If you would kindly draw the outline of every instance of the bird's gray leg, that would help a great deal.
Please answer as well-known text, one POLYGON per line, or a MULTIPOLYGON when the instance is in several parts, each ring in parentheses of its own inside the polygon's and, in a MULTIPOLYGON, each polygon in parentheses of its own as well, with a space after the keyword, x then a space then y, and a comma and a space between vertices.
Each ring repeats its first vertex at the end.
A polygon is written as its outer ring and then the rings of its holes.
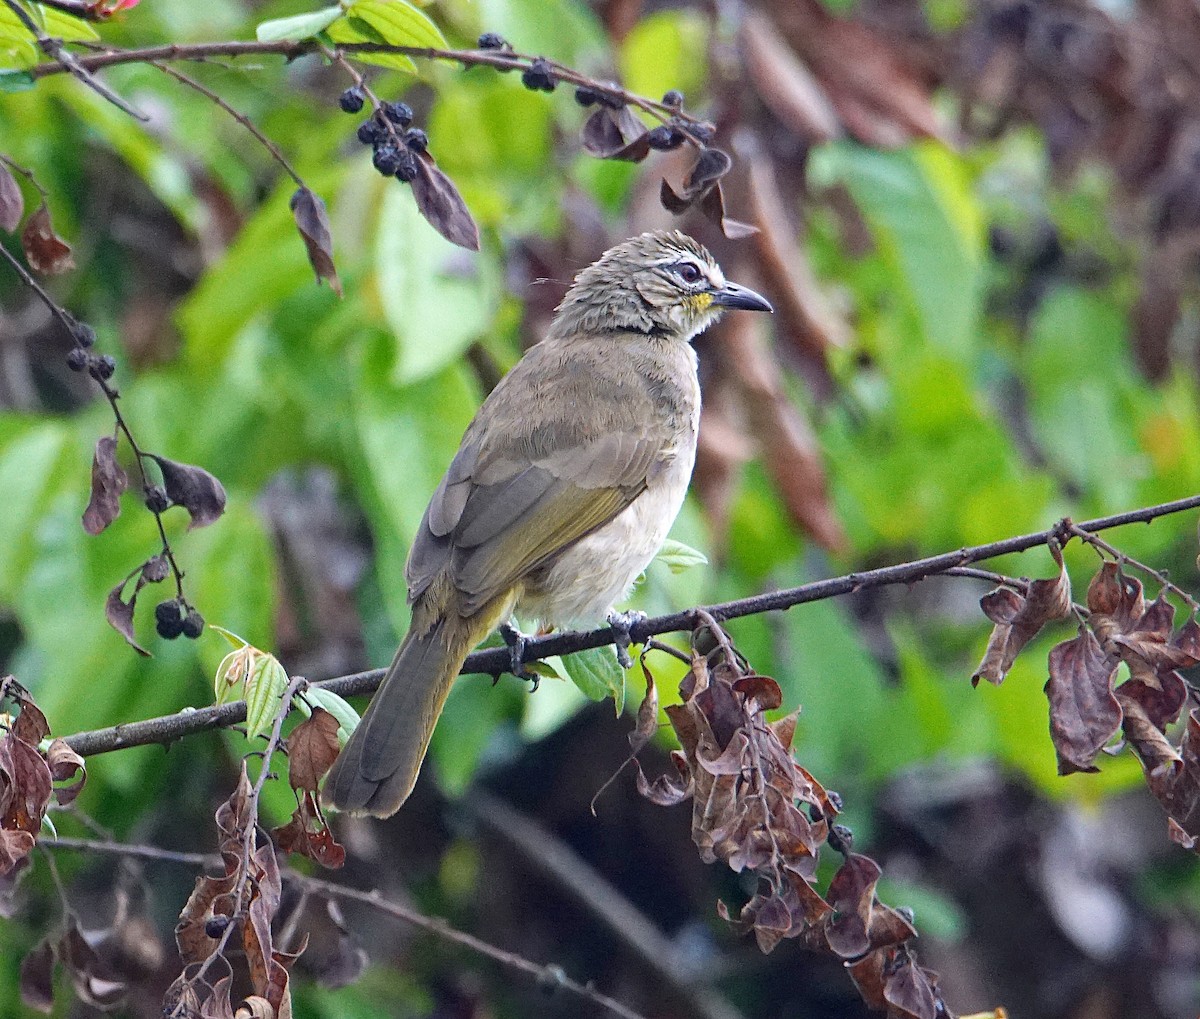
POLYGON ((628 650, 632 642, 631 631, 633 627, 646 621, 648 617, 646 613, 636 610, 625 612, 620 612, 613 610, 607 615, 607 622, 613 633, 616 650, 617 660, 623 669, 632 668, 633 662, 628 650))
POLYGON ((510 670, 515 677, 532 682, 530 693, 536 692, 540 683, 540 677, 526 667, 524 659, 527 644, 531 638, 520 631, 512 621, 508 621, 501 624, 497 630, 509 649, 510 655, 510 670))

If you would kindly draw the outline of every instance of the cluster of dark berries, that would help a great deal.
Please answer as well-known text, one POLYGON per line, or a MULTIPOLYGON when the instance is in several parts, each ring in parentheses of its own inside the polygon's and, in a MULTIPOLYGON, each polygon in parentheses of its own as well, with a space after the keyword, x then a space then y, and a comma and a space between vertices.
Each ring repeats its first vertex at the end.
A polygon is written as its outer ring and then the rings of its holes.
POLYGON ((156 626, 157 634, 166 639, 175 639, 182 635, 190 639, 197 639, 203 631, 204 619, 196 609, 192 608, 181 597, 160 602, 155 608, 156 626))
POLYGON ((530 66, 523 71, 521 80, 523 85, 528 89, 535 91, 553 92, 557 86, 557 80, 548 61, 539 57, 531 62, 530 66))
MULTIPOLYGON (((412 182, 418 175, 417 157, 428 149, 428 134, 420 128, 412 128, 413 110, 404 102, 385 102, 380 105, 368 120, 364 121, 357 130, 357 137, 362 144, 372 146, 374 168, 385 176, 394 176, 405 182, 412 182)), ((363 97, 361 89, 353 87, 342 94, 340 105, 346 112, 358 112, 363 106, 363 97)))
POLYGON ((577 87, 574 94, 576 102, 585 108, 597 104, 614 110, 623 108, 626 104, 624 99, 615 93, 620 87, 614 82, 601 83, 614 90, 610 92, 604 89, 596 89, 584 86, 577 87))
POLYGON ((81 347, 76 346, 71 349, 66 358, 67 365, 73 372, 87 372, 97 379, 108 380, 113 376, 116 366, 116 361, 112 356, 91 354, 81 347))

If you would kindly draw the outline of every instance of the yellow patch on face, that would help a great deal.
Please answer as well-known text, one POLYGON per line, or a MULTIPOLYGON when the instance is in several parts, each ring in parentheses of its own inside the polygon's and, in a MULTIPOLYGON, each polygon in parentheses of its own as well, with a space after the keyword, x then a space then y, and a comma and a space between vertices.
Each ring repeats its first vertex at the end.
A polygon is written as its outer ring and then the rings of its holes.
POLYGON ((702 292, 701 293, 689 294, 683 298, 683 303, 688 310, 694 314, 699 314, 709 309, 713 302, 713 297, 710 293, 702 292))

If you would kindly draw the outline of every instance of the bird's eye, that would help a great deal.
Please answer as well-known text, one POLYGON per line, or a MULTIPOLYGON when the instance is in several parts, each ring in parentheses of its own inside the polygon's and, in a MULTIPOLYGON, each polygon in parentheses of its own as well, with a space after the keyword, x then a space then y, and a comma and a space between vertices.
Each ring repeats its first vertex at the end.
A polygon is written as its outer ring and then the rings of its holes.
POLYGON ((683 281, 689 284, 694 284, 698 282, 702 279, 702 273, 698 266, 690 262, 684 262, 674 267, 677 273, 683 281))

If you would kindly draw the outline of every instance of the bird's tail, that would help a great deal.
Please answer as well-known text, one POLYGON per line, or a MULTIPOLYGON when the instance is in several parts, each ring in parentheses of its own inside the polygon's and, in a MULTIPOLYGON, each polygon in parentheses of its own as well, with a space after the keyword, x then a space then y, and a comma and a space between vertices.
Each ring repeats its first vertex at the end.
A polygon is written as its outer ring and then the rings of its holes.
POLYGON ((322 797, 325 803, 340 810, 388 817, 397 811, 412 791, 443 705, 468 653, 488 632, 475 633, 479 619, 463 619, 452 612, 427 627, 419 627, 415 620, 361 721, 329 773, 322 797))

